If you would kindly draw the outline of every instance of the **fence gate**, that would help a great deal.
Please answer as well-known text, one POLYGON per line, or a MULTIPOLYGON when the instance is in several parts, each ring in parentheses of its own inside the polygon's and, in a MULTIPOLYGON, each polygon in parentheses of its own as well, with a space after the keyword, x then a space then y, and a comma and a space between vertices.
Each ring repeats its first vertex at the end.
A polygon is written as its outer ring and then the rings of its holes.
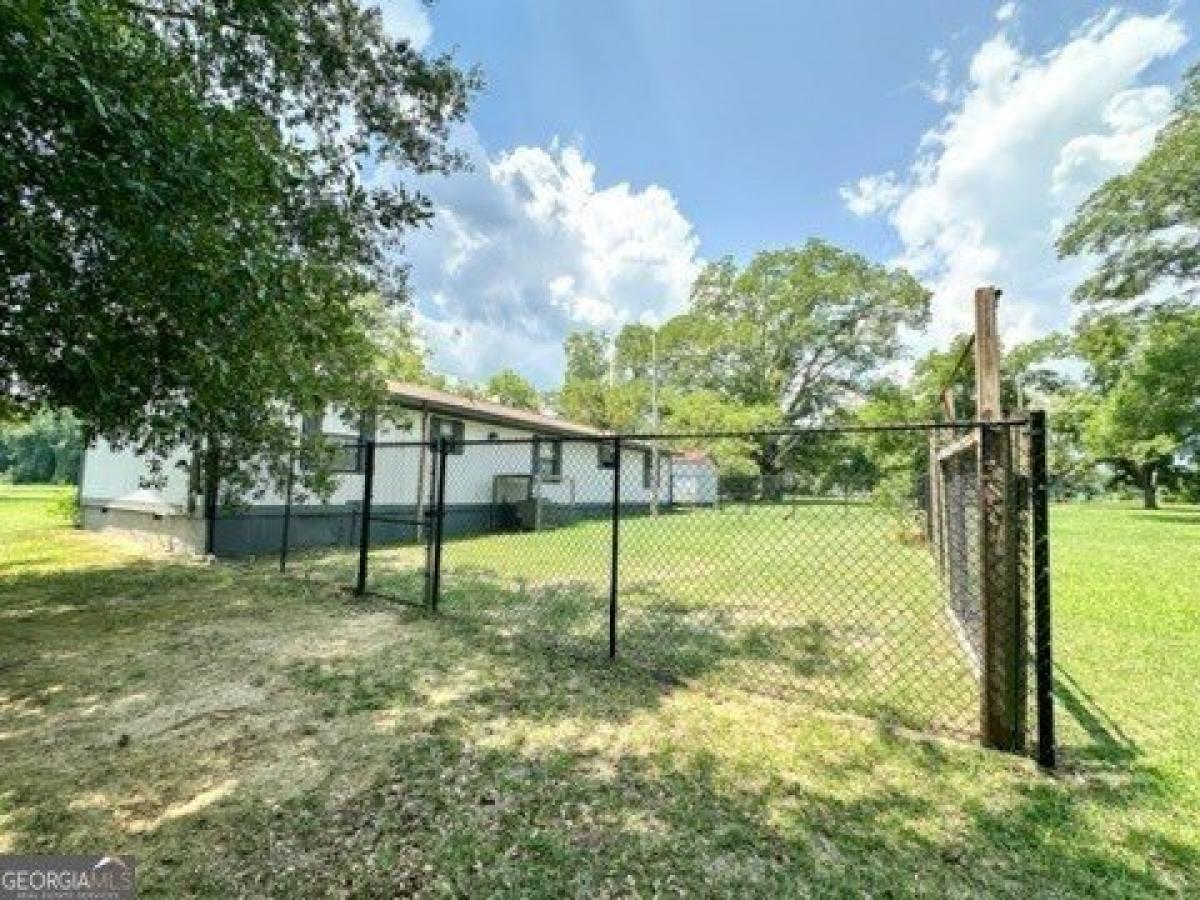
POLYGON ((1044 415, 1018 420, 689 435, 509 438, 364 445, 356 575, 357 590, 421 605, 489 635, 545 645, 597 660, 614 658, 680 682, 769 693, 834 711, 874 717, 899 727, 959 735, 1011 753, 1034 752, 1045 766, 1054 763, 1044 415))

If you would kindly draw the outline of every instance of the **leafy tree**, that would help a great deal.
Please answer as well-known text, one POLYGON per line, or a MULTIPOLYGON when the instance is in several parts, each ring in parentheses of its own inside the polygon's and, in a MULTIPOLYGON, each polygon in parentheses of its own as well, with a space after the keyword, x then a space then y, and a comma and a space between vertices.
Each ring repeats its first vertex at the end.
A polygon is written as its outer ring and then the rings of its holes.
POLYGON ((1160 481, 1180 455, 1194 459, 1200 447, 1200 369, 1200 310, 1157 311, 1144 321, 1117 314, 1105 314, 1082 324, 1076 345, 1090 368, 1091 392, 1083 428, 1084 441, 1096 458, 1111 463, 1141 488, 1145 508, 1156 508, 1160 481))
MULTIPOLYGON (((871 425, 942 418, 942 393, 948 386, 953 394, 956 419, 974 419, 974 358, 967 335, 957 335, 946 349, 933 349, 915 361, 910 378, 903 384, 883 378, 871 386, 863 403, 852 411, 855 423, 871 425)), ((1034 405, 1059 407, 1065 397, 1077 389, 1066 376, 1063 363, 1074 355, 1067 337, 1059 333, 1008 348, 1002 358, 1001 381, 1002 402, 1007 409, 1019 409, 1034 405)), ((855 452, 863 453, 871 465, 859 471, 868 472, 876 489, 896 499, 913 497, 928 469, 928 445, 925 433, 910 431, 870 433, 852 441, 855 452)), ((1051 449, 1062 451, 1080 446, 1076 419, 1055 415, 1050 418, 1052 433, 1051 449)), ((1063 459, 1070 455, 1078 460, 1080 453, 1063 454, 1063 459)))
POLYGON ((541 399, 537 390, 528 380, 512 369, 504 369, 491 377, 485 385, 483 392, 490 400, 513 407, 536 411, 541 408, 541 399))
POLYGON ((1110 309, 1128 307, 1141 311, 1178 304, 1183 299, 1173 291, 1193 292, 1200 277, 1200 64, 1188 71, 1172 118, 1157 136, 1153 149, 1130 173, 1110 179, 1085 201, 1058 241, 1059 255, 1099 254, 1099 269, 1075 290, 1076 299, 1110 309), (1158 300, 1152 299, 1152 290, 1159 289, 1158 300))
POLYGON ((615 367, 623 378, 649 380, 653 374, 655 337, 653 327, 643 323, 629 323, 622 328, 615 338, 613 347, 615 367))
MULTIPOLYGON (((880 368, 902 356, 902 329, 922 326, 929 318, 929 293, 906 271, 875 265, 861 256, 812 239, 801 248, 760 253, 742 269, 728 259, 708 266, 695 282, 690 310, 663 326, 660 344, 668 384, 711 391, 729 402, 748 407, 777 409, 781 425, 823 422, 840 407, 864 395, 880 368)), ((762 439, 756 461, 765 476, 779 472, 796 447, 796 437, 762 439)))
POLYGON ((580 379, 565 382, 555 396, 555 407, 565 418, 595 427, 625 433, 645 430, 648 423, 644 412, 649 408, 649 388, 647 383, 641 380, 611 383, 606 379, 580 379))
MULTIPOLYGON (((665 423, 669 431, 683 433, 726 433, 763 430, 779 427, 779 410, 773 405, 743 406, 732 402, 712 391, 700 390, 679 394, 670 394, 665 399, 666 416, 665 423)), ((738 476, 748 478, 760 475, 760 468, 757 460, 759 448, 757 441, 742 437, 697 438, 699 439, 678 442, 678 449, 692 449, 706 452, 712 457, 723 477, 738 476)))
POLYGON ((592 329, 568 334, 564 344, 566 359, 564 382, 553 398, 556 409, 566 418, 595 427, 624 432, 642 430, 646 424, 643 413, 649 404, 649 384, 641 379, 628 379, 616 367, 614 342, 608 335, 592 329))
POLYGON ((567 335, 564 345, 566 360, 564 378, 565 382, 578 381, 599 381, 608 378, 610 373, 611 342, 606 334, 595 330, 584 330, 567 335))
POLYGON ((178 446, 205 443, 208 477, 265 451, 270 456, 292 441, 294 416, 334 400, 366 407, 380 398, 381 386, 371 332, 380 324, 373 291, 393 304, 403 299, 403 272, 395 256, 403 233, 432 215, 427 199, 393 181, 359 177, 367 161, 396 172, 447 172, 461 161, 446 145, 447 127, 462 118, 478 77, 384 34, 380 13, 349 0, 178 0, 155 2, 21 0, 0 6, 0 273, 6 311, 0 329, 0 395, 11 408, 70 407, 92 433, 163 455, 178 446))
MULTIPOLYGON (((597 332, 581 332, 567 338, 567 374, 557 402, 564 415, 602 427, 636 431, 650 426, 651 379, 657 376, 663 421, 678 431, 749 430, 826 421, 842 406, 865 396, 880 368, 902 355, 902 330, 927 322, 929 295, 908 273, 871 264, 860 256, 814 239, 801 248, 761 253, 742 269, 727 259, 706 268, 696 281, 689 310, 665 323, 656 332, 640 322, 626 325, 612 342, 597 332)), ((782 483, 777 477, 786 466, 796 471, 797 437, 766 437, 708 447, 725 471, 757 476, 765 487, 782 483)))
POLYGON ((83 437, 79 421, 68 411, 57 412, 41 409, 26 421, 0 425, 0 475, 14 483, 49 483, 62 484, 78 482, 83 449, 83 437))
POLYGON ((786 423, 817 422, 846 400, 860 395, 873 373, 902 355, 902 328, 918 328, 929 320, 929 293, 905 271, 872 264, 863 257, 816 239, 800 248, 760 253, 741 270, 730 259, 709 266, 700 276, 693 290, 691 310, 671 330, 668 346, 681 374, 743 404, 775 404, 786 423))
POLYGON ((389 310, 381 307, 377 313, 379 322, 374 333, 378 351, 379 371, 386 380, 440 386, 444 380, 430 370, 428 355, 413 326, 410 318, 400 310, 389 310))
MULTIPOLYGON (((953 338, 946 350, 932 349, 915 362, 910 382, 913 404, 907 415, 916 420, 925 420, 942 416, 942 392, 949 387, 953 396, 956 419, 972 419, 975 415, 975 364, 969 336, 961 333, 953 338)), ((1005 409, 1027 408, 1035 397, 1045 398, 1066 388, 1068 381, 1061 363, 1073 356, 1070 338, 1060 333, 1053 334, 1006 349, 1001 361, 1001 398, 1005 409)))

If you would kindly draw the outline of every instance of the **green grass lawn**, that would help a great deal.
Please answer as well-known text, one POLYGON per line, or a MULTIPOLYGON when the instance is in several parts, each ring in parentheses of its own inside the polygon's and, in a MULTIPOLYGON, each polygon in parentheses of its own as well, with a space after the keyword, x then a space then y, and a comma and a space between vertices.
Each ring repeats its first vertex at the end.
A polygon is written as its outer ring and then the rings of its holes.
MULTIPOLYGON (((620 527, 618 619, 619 656, 660 673, 711 686, 736 686, 819 703, 823 708, 878 717, 894 725, 970 737, 977 733, 979 697, 976 679, 945 610, 944 593, 917 519, 905 513, 863 505, 824 504, 745 506, 624 517, 620 527)), ((607 655, 612 526, 605 517, 545 531, 496 534, 447 541, 443 553, 442 614, 484 622, 498 633, 553 640, 580 655, 601 658, 607 655)), ((424 548, 381 547, 370 555, 372 590, 419 601, 423 586, 424 548)), ((299 565, 351 584, 357 555, 338 551, 309 555, 299 565)))
MULTIPOLYGON (((279 579, 260 565, 205 565, 161 557, 70 529, 49 512, 53 492, 2 488, 0 503, 0 850, 134 852, 144 896, 621 896, 671 894, 710 896, 1173 896, 1200 891, 1200 690, 1200 511, 1176 508, 1157 513, 1092 506, 1054 508, 1052 522, 1060 719, 1065 771, 1050 779, 1023 761, 949 741, 901 736, 872 720, 827 715, 805 697, 716 690, 706 680, 732 658, 725 646, 684 685, 560 653, 531 651, 520 622, 468 593, 482 571, 500 600, 553 594, 554 558, 583 560, 572 541, 597 549, 600 538, 583 528, 553 533, 553 554, 516 553, 490 538, 447 545, 447 614, 436 618, 382 599, 355 601, 321 583, 279 579)), ((702 576, 718 586, 708 600, 731 608, 766 590, 776 603, 795 592, 752 558, 727 558, 714 570, 688 519, 678 519, 674 538, 631 558, 623 612, 703 605, 702 576), (695 577, 666 599, 650 600, 666 565, 695 577)), ((861 572, 857 597, 920 598, 927 578, 915 555, 901 582, 861 572)), ((575 596, 596 595, 595 560, 566 577, 575 596)), ((403 581, 408 551, 396 551, 390 577, 403 581)), ((827 586, 832 573, 815 564, 808 587, 827 586)))

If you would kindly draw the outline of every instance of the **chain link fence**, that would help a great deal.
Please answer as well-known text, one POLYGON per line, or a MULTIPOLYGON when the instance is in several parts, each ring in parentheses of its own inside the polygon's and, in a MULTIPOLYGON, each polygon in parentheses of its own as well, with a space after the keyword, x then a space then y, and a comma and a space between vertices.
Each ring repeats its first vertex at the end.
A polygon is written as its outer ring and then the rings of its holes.
POLYGON ((346 479, 346 493, 314 504, 297 495, 284 504, 279 566, 294 574, 413 604, 478 629, 481 641, 503 635, 597 661, 615 659, 672 680, 771 694, 841 713, 878 718, 895 727, 960 736, 1053 763, 1043 419, 1021 421, 688 435, 506 438, 356 445, 356 477, 346 479))

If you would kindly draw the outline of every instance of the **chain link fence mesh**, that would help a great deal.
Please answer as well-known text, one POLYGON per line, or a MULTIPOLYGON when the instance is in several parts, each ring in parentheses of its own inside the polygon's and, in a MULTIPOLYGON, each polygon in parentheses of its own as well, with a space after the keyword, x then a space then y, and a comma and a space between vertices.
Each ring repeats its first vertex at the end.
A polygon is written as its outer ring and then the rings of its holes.
POLYGON ((1035 641, 1028 622, 1031 548, 1029 433, 1020 423, 675 436, 509 438, 363 445, 363 465, 342 496, 314 505, 293 497, 289 542, 283 546, 288 571, 425 607, 478 629, 481 641, 503 636, 600 661, 611 656, 670 680, 765 693, 834 711, 879 719, 897 727, 961 736, 1019 752, 1032 745, 1035 641))

